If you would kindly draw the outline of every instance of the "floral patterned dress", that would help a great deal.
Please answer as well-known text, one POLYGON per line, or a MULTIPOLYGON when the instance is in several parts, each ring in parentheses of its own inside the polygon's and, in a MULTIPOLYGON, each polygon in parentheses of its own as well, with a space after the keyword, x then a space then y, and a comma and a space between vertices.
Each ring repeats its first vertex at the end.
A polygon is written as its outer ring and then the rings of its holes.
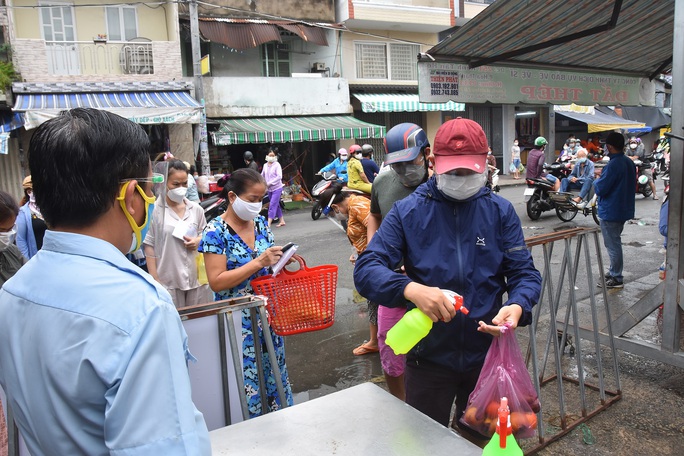
MULTIPOLYGON (((203 233, 198 250, 202 252, 222 255, 226 256, 227 270, 235 269, 248 263, 274 244, 273 233, 268 229, 266 220, 261 216, 254 218, 255 234, 255 246, 253 251, 222 218, 218 217, 209 222, 203 233)), ((249 311, 242 310, 242 347, 245 390, 250 418, 263 414, 259 393, 259 383, 255 353, 254 336, 252 332, 249 311)), ((292 392, 285 360, 284 339, 272 332, 272 337, 288 405, 293 405, 292 392)), ((264 370, 269 411, 282 408, 268 354, 261 353, 264 370)), ((215 301, 240 297, 253 293, 250 283, 254 278, 268 274, 268 269, 264 268, 235 287, 214 293, 215 301)), ((258 329, 262 350, 266 349, 260 318, 257 313, 258 329)))

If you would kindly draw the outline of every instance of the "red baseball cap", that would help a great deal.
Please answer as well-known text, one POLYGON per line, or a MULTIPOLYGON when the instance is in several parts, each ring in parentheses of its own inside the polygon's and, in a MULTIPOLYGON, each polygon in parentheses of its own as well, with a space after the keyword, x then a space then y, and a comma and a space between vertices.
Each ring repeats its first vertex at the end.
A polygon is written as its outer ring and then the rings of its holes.
POLYGON ((486 161, 488 146, 487 138, 481 126, 473 120, 458 118, 445 122, 438 130, 435 137, 433 152, 435 159, 435 170, 437 174, 443 174, 458 168, 465 168, 481 174, 487 170, 486 161))

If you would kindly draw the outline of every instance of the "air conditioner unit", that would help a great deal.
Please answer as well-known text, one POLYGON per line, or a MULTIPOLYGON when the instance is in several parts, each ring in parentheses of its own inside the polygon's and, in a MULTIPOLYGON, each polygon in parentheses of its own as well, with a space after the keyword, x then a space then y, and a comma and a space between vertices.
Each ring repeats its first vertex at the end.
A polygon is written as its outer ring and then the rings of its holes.
POLYGON ((313 69, 315 71, 324 71, 326 70, 326 66, 324 62, 316 62, 315 64, 314 62, 313 69))

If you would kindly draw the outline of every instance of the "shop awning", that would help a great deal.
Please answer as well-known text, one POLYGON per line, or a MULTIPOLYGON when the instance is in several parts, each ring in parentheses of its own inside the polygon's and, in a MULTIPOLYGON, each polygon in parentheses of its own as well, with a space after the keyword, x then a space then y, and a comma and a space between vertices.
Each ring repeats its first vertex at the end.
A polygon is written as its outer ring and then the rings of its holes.
POLYGON ((597 110, 592 114, 588 113, 569 111, 563 111, 555 110, 555 114, 559 115, 587 124, 588 129, 588 133, 593 133, 618 129, 642 128, 646 124, 627 120, 615 115, 611 115, 605 114, 597 110))
POLYGON ((218 130, 210 132, 215 145, 220 146, 239 144, 297 142, 345 139, 378 138, 384 138, 386 127, 360 121, 350 116, 318 116, 316 117, 292 117, 225 119, 219 119, 220 126, 218 130))
POLYGON ((85 107, 106 110, 117 114, 139 124, 166 124, 199 123, 202 109, 198 102, 192 98, 187 91, 150 91, 148 92, 101 92, 47 93, 20 93, 16 95, 16 101, 13 111, 24 115, 26 129, 35 128, 44 122, 59 115, 61 111, 79 107, 85 107))
POLYGON ((450 101, 443 103, 421 103, 417 94, 391 94, 387 93, 379 94, 352 94, 360 101, 363 112, 427 112, 434 111, 438 112, 461 111, 465 111, 465 104, 450 101))
POLYGON ((24 117, 23 113, 3 112, 0 116, 0 133, 8 133, 13 130, 24 126, 24 117))
POLYGON ((462 27, 419 57, 419 94, 421 101, 439 102, 449 100, 470 103, 487 102, 509 104, 590 104, 634 106, 655 104, 653 78, 672 68, 674 21, 674 0, 651 2, 640 0, 574 0, 570 1, 506 0, 493 3, 462 27))

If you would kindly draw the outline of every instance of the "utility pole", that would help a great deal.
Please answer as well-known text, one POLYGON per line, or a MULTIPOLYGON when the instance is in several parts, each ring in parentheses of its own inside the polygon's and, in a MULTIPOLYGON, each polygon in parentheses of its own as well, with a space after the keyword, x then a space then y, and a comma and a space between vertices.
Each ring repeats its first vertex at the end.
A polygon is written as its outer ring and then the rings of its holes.
POLYGON ((207 176, 211 175, 207 138, 206 114, 203 83, 201 67, 201 54, 198 15, 197 0, 189 0, 189 8, 191 32, 191 42, 195 96, 196 100, 201 104, 202 108, 201 119, 198 128, 200 129, 199 142, 200 157, 202 166, 201 169, 201 174, 207 176))

